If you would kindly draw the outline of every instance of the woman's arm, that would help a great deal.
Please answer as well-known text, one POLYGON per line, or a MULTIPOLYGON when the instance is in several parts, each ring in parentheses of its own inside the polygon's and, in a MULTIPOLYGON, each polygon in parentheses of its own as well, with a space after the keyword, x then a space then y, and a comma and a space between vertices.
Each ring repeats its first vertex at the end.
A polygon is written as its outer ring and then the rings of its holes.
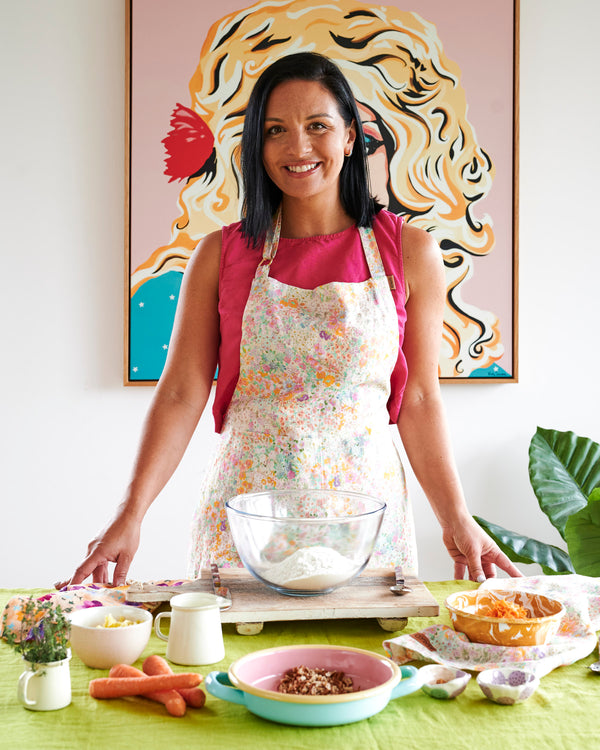
POLYGON ((124 497, 110 522, 88 545, 87 555, 69 582, 76 585, 92 575, 95 582, 108 583, 108 563, 116 563, 113 578, 113 585, 124 585, 131 562, 138 547, 141 523, 148 509, 174 472, 183 456, 208 400, 216 368, 219 341, 218 286, 221 246, 221 231, 205 237, 190 259, 183 280, 165 368, 157 386, 146 417, 131 478, 124 497))
POLYGON ((454 574, 456 579, 462 579, 467 571, 472 581, 494 576, 496 565, 512 576, 521 576, 520 572, 474 520, 468 510, 455 463, 440 390, 438 375, 438 365, 445 299, 445 278, 442 258, 438 245, 428 232, 404 224, 402 231, 403 256, 407 293, 407 317, 403 349, 407 361, 408 377, 397 426, 408 458, 415 475, 426 495, 441 526, 444 543, 454 561, 454 574))

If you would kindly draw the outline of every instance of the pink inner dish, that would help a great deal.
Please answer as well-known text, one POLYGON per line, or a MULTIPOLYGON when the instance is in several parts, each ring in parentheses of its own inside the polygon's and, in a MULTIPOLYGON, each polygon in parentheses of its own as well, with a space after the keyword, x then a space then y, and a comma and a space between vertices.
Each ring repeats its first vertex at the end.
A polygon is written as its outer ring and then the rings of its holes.
POLYGON ((394 676, 393 666, 383 657, 342 649, 328 649, 307 647, 258 652, 243 658, 233 668, 238 679, 247 684, 259 689, 277 692, 278 685, 284 673, 291 668, 303 665, 308 668, 317 668, 335 671, 342 671, 353 679, 355 690, 366 690, 383 684, 394 676))

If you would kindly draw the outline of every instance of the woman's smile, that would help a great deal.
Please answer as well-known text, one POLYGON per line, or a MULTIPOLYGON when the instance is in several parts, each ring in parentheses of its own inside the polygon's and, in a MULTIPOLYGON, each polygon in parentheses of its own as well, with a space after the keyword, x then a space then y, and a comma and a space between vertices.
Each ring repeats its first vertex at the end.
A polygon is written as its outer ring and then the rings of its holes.
POLYGON ((310 163, 306 163, 294 165, 289 165, 285 168, 289 171, 295 174, 305 174, 313 171, 319 167, 318 162, 312 162, 310 163))

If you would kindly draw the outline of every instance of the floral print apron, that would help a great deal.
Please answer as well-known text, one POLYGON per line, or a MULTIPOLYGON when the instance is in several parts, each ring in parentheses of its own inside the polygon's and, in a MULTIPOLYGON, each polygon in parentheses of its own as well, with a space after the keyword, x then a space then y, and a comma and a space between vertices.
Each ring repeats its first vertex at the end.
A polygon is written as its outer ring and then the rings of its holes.
POLYGON ((281 222, 280 214, 264 246, 262 260, 257 269, 243 316, 239 379, 226 415, 216 458, 204 481, 201 503, 193 522, 189 575, 195 576, 212 561, 222 567, 241 565, 229 531, 224 502, 238 494, 274 489, 315 488, 363 492, 385 501, 387 505, 377 545, 368 567, 388 567, 400 564, 406 573, 418 573, 412 513, 407 498, 403 468, 389 424, 387 404, 390 393, 390 377, 398 356, 399 334, 396 309, 372 228, 358 228, 371 277, 363 282, 332 282, 310 289, 294 287, 268 276, 278 245, 281 222))

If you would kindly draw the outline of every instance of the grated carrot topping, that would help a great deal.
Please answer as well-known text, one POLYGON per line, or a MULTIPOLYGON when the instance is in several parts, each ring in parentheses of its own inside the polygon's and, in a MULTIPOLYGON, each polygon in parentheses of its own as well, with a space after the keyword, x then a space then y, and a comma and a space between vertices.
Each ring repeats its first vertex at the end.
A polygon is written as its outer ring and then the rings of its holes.
POLYGON ((488 607, 484 607, 480 613, 485 616, 492 617, 515 619, 529 619, 529 613, 524 607, 513 602, 510 602, 506 600, 497 600, 488 607))

